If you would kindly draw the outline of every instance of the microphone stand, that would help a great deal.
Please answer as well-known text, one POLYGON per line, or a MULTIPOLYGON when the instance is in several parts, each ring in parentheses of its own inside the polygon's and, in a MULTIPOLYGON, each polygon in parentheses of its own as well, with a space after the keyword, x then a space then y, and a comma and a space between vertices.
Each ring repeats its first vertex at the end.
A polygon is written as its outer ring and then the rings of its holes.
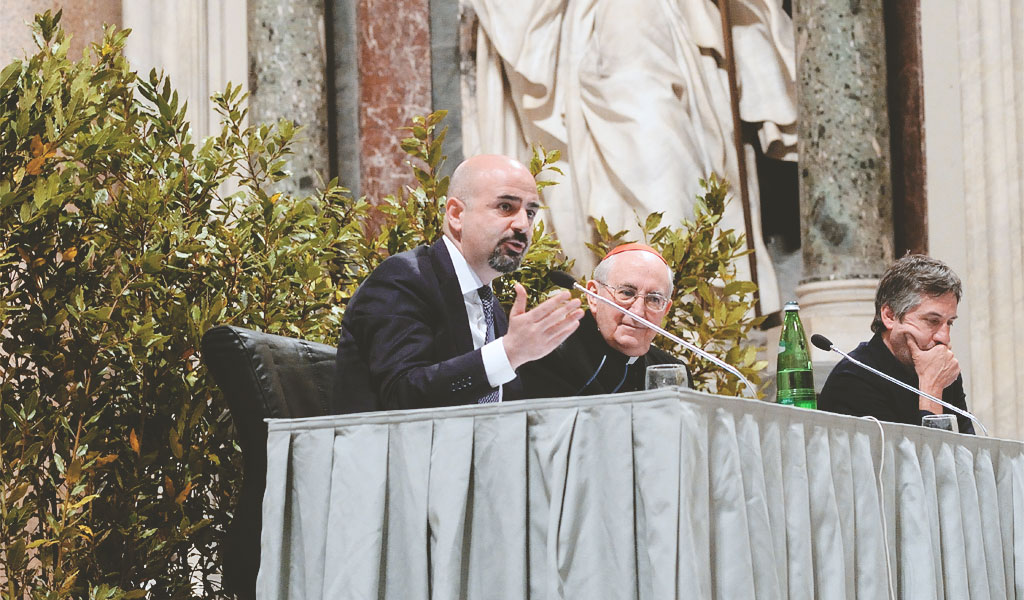
POLYGON ((827 342, 827 346, 815 344, 821 349, 836 352, 851 362, 901 387, 926 398, 968 419, 978 426, 986 437, 991 437, 982 423, 972 414, 948 403, 936 397, 897 379, 881 371, 871 367, 845 353, 837 348, 827 338, 822 341, 827 342))
POLYGON ((720 367, 736 377, 745 385, 745 389, 750 392, 752 398, 757 400, 757 394, 753 384, 734 367, 701 349, 695 345, 674 335, 655 324, 641 317, 621 306, 587 289, 574 280, 573 287, 602 302, 662 335, 720 367))

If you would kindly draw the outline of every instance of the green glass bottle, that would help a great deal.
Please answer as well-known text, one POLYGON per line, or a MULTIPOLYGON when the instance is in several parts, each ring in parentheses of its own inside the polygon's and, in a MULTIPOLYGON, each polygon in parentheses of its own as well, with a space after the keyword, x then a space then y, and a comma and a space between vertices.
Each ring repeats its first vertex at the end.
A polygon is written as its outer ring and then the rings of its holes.
POLYGON ((791 301, 784 306, 784 323, 779 345, 777 364, 777 403, 812 409, 817 409, 816 397, 813 381, 813 374, 811 361, 804 331, 799 315, 799 307, 797 302, 791 301))

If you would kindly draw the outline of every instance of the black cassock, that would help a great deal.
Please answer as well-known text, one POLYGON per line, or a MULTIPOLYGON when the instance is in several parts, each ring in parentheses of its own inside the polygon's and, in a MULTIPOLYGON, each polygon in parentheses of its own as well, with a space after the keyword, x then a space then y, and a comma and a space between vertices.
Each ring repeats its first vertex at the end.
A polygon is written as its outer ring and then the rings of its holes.
POLYGON ((631 364, 628 357, 609 346, 599 332, 593 315, 587 310, 577 330, 550 354, 543 358, 524 365, 517 371, 525 389, 525 397, 531 398, 591 395, 644 390, 646 366, 660 364, 682 364, 680 360, 668 353, 652 345, 649 351, 631 364))

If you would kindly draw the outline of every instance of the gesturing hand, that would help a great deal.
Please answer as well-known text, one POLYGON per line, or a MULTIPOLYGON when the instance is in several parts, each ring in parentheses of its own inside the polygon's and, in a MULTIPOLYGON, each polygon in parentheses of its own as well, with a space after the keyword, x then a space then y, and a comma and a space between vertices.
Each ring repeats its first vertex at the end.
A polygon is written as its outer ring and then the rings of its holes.
POLYGON ((526 290, 520 283, 515 284, 516 298, 510 312, 508 331, 503 339, 503 345, 511 367, 517 368, 524 363, 541 358, 551 352, 577 328, 584 313, 578 299, 573 299, 567 291, 557 293, 529 311, 526 311, 526 290))

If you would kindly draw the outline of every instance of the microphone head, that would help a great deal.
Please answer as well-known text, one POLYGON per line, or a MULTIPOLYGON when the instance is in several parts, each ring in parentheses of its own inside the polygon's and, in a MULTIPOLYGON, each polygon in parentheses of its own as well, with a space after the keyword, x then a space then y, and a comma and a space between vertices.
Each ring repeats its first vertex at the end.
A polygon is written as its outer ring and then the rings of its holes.
POLYGON ((559 286, 570 290, 574 289, 576 281, 571 275, 563 271, 551 271, 549 274, 549 278, 551 282, 559 286))
POLYGON ((831 351, 833 345, 831 341, 823 335, 817 334, 812 334, 810 342, 816 347, 822 350, 831 351))

